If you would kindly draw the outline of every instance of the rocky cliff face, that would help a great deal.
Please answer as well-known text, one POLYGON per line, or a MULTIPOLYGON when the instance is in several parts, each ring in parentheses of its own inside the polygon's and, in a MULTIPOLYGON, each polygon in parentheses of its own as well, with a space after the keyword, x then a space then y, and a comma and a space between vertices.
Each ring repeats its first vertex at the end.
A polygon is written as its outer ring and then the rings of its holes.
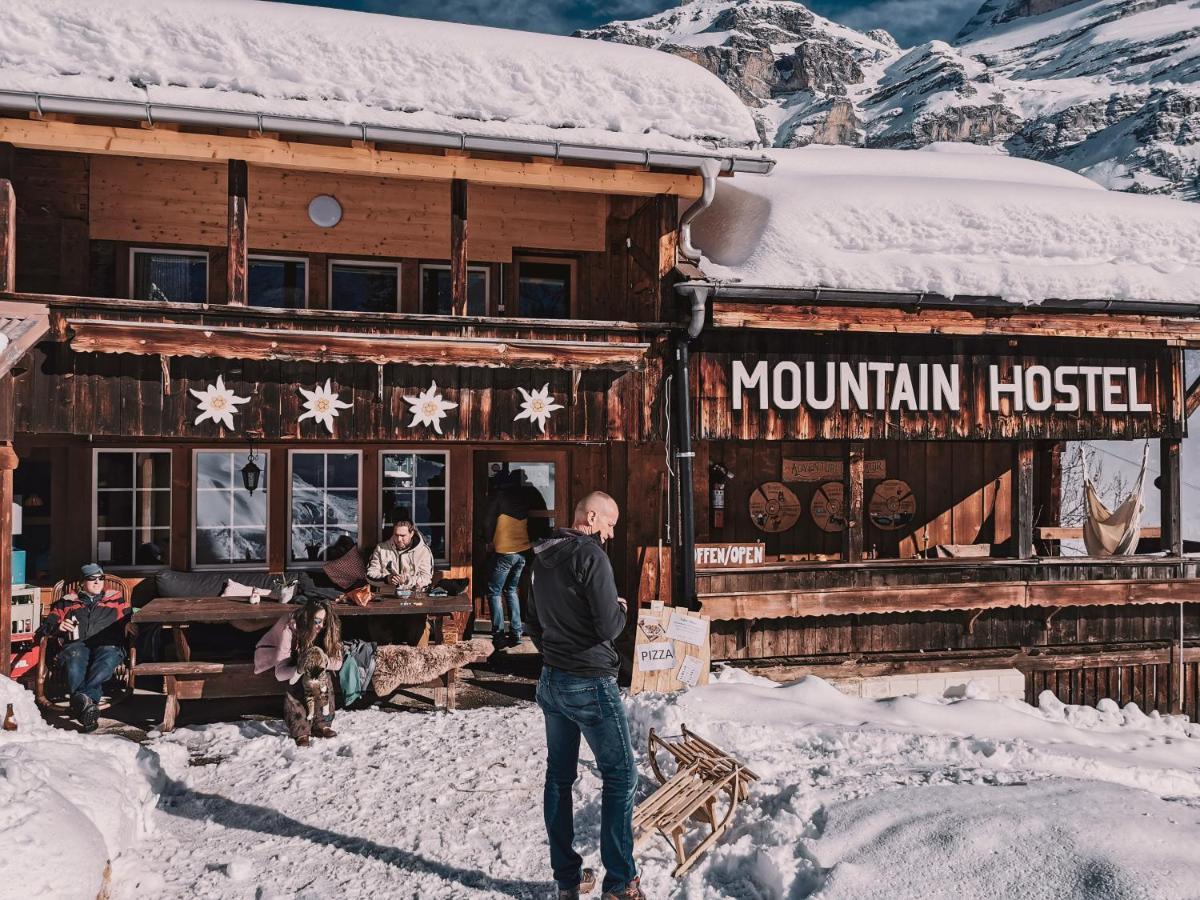
POLYGON ((912 148, 936 141, 964 141, 1002 145, 1011 153, 1054 163, 1083 173, 1111 188, 1200 200, 1200 3, 1190 0, 987 0, 951 44, 937 40, 905 51, 884 31, 859 32, 824 19, 794 0, 692 0, 656 16, 581 32, 582 36, 656 48, 685 57, 719 75, 754 111, 765 143, 783 147, 816 143, 912 148))

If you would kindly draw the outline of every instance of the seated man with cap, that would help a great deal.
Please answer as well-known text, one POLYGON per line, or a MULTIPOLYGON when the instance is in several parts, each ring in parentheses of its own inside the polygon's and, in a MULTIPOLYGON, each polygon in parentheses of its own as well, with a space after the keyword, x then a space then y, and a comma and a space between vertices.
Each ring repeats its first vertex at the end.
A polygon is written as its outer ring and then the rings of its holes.
POLYGON ((90 563, 81 567, 82 587, 76 592, 68 593, 52 605, 38 632, 57 638, 61 646, 55 663, 65 674, 72 712, 87 732, 94 731, 98 725, 101 689, 124 659, 125 634, 131 612, 130 605, 118 590, 105 588, 105 573, 98 564, 90 563))

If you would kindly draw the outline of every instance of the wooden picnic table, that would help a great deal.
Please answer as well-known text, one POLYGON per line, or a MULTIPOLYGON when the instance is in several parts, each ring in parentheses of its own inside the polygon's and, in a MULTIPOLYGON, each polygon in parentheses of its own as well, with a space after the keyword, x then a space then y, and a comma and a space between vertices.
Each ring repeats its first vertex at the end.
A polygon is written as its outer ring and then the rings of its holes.
MULTIPOLYGON (((160 730, 165 733, 174 729, 180 701, 186 699, 257 696, 285 693, 287 685, 275 679, 273 671, 255 675, 252 661, 202 661, 194 660, 186 629, 193 624, 231 624, 259 621, 268 622, 293 613, 298 606, 264 598, 258 604, 250 604, 247 598, 211 597, 165 597, 152 600, 132 615, 135 626, 160 625, 171 628, 177 659, 172 661, 138 663, 135 650, 131 651, 132 678, 158 676, 164 679, 165 708, 160 730)), ((409 597, 377 596, 366 606, 336 604, 336 612, 341 617, 421 615, 433 617, 431 640, 435 643, 454 643, 462 638, 454 617, 456 613, 469 613, 473 607, 470 596, 466 592, 442 597, 416 592, 409 597)), ((427 686, 433 688, 435 705, 454 709, 458 671, 453 670, 427 686)))

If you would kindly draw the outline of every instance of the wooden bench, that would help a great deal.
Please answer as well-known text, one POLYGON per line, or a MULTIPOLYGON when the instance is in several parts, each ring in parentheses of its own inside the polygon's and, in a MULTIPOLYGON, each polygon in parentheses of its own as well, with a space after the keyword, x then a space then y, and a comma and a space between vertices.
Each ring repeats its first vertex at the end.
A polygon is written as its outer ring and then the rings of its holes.
POLYGON ((253 664, 248 662, 218 662, 171 661, 142 663, 133 665, 133 678, 159 676, 164 680, 165 709, 160 731, 166 733, 174 729, 180 701, 184 700, 281 695, 287 690, 287 683, 278 681, 271 670, 256 676, 253 664))
POLYGON ((741 801, 747 797, 750 783, 759 777, 735 759, 683 726, 681 736, 662 739, 651 729, 649 736, 649 755, 653 771, 662 786, 634 810, 633 822, 636 849, 657 832, 665 838, 675 851, 677 863, 672 876, 681 877, 727 830, 741 801), (690 851, 684 846, 683 833, 693 819, 709 827, 709 832, 690 851), (674 758, 678 770, 667 779, 655 758, 658 750, 664 750, 674 758), (728 805, 723 815, 718 816, 717 801, 723 793, 728 805))

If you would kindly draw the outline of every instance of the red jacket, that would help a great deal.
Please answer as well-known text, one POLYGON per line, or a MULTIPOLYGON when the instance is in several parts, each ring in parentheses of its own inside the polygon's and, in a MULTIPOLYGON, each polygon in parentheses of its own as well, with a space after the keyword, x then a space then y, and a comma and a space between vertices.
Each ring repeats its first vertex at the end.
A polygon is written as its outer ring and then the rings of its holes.
POLYGON ((57 637, 65 643, 72 639, 58 629, 59 623, 72 618, 79 624, 78 639, 92 646, 114 645, 119 646, 124 644, 126 626, 131 613, 130 603, 123 599, 120 590, 108 589, 97 597, 79 593, 69 593, 54 603, 39 629, 39 633, 57 637))

